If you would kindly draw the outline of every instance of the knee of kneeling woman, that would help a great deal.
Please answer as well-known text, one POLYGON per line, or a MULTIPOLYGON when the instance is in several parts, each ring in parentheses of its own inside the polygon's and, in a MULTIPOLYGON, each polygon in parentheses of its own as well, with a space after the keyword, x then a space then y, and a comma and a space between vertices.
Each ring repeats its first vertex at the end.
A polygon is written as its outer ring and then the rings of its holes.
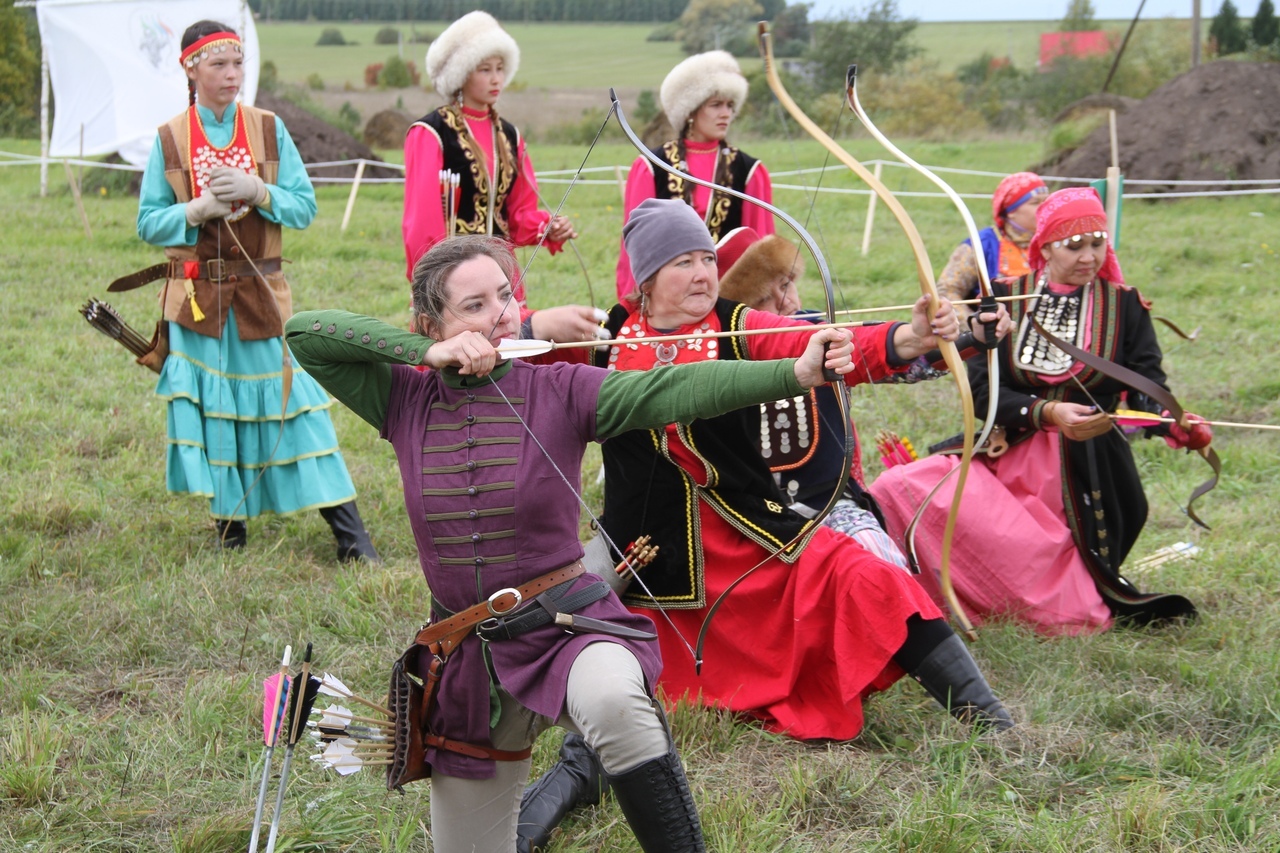
POLYGON ((619 644, 599 641, 588 646, 579 655, 570 671, 566 694, 566 711, 571 723, 598 754, 607 773, 620 773, 667 753, 672 745, 662 712, 650 695, 639 663, 630 651, 619 644))

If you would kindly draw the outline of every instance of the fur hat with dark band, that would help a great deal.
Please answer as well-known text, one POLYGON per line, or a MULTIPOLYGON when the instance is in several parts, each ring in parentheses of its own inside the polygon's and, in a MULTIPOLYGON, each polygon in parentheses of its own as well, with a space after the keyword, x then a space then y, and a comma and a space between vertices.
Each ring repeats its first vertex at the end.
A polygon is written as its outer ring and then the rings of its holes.
POLYGON ((734 57, 726 51, 716 50, 691 56, 676 65, 663 81, 658 95, 669 123, 681 133, 687 121, 702 104, 717 94, 733 102, 735 118, 747 98, 748 85, 734 57))
POLYGON ((489 13, 475 10, 460 17, 432 42, 426 53, 425 68, 436 91, 447 99, 452 99, 465 84, 469 76, 482 61, 494 56, 501 57, 504 63, 506 84, 510 84, 517 72, 521 53, 515 41, 489 13))
POLYGON ((750 228, 740 228, 730 232, 721 241, 717 248, 721 266, 719 293, 721 297, 755 308, 771 295, 774 282, 783 277, 797 279, 803 274, 805 264, 803 255, 795 245, 781 237, 772 234, 761 238, 750 228), (757 238, 741 249, 741 244, 753 236, 757 238))

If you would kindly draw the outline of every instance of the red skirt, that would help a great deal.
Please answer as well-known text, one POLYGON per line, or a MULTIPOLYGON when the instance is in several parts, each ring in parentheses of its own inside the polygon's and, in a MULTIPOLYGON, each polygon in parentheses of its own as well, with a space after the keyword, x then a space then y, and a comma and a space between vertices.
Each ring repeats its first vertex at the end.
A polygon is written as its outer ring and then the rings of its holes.
MULTIPOLYGON (((848 537, 820 527, 795 564, 773 560, 734 589, 713 620, 704 649, 701 675, 696 675, 689 645, 695 644, 706 610, 666 610, 680 634, 659 614, 647 611, 655 623, 664 660, 660 683, 670 701, 685 697, 704 705, 726 709, 758 719, 767 729, 799 739, 852 739, 863 727, 862 700, 872 692, 888 688, 904 674, 891 659, 906 640, 906 620, 915 613, 928 620, 942 617, 940 611, 910 573, 870 554, 848 537)), ((699 506, 705 561, 706 599, 709 606, 725 588, 769 553, 743 536, 706 505, 699 506)))

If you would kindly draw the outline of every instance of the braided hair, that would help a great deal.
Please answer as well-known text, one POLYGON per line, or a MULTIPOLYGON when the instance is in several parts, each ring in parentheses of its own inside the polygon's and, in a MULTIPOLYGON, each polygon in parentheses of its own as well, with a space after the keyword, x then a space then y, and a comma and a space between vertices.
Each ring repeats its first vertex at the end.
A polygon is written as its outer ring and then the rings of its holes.
MULTIPOLYGON (((191 25, 184 31, 179 48, 184 51, 199 40, 215 33, 224 32, 236 32, 233 28, 221 23, 210 20, 201 20, 191 25)), ((189 105, 194 106, 196 102, 196 84, 193 77, 188 76, 189 105)))

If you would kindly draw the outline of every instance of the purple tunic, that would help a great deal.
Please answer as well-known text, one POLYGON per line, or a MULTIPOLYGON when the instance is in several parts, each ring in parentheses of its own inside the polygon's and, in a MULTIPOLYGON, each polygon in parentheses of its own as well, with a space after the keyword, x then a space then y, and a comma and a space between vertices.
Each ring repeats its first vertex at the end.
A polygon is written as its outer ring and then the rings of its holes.
MULTIPOLYGON (((435 601, 452 612, 463 610, 503 588, 517 586, 579 559, 584 554, 578 536, 581 461, 587 442, 596 440, 596 402, 607 371, 577 364, 533 365, 517 361, 499 381, 500 395, 488 380, 451 376, 475 384, 470 388, 452 388, 441 373, 396 364, 382 434, 395 448, 404 486, 405 502, 425 576, 435 601)), ((657 642, 627 641, 596 634, 573 635, 549 624, 514 640, 484 643, 474 634, 459 646, 445 668, 430 723, 434 733, 467 743, 490 745, 490 681, 483 656, 486 645, 497 682, 519 702, 536 713, 554 719, 563 712, 568 672, 580 650, 593 641, 620 642, 635 654, 651 686, 662 668, 657 642)), ((444 774, 463 778, 492 778, 493 762, 429 748, 426 762, 444 774)), ((648 617, 629 612, 612 593, 577 612, 645 631, 654 629, 648 617)), ((588 573, 576 580, 571 592, 600 579, 588 573)))

